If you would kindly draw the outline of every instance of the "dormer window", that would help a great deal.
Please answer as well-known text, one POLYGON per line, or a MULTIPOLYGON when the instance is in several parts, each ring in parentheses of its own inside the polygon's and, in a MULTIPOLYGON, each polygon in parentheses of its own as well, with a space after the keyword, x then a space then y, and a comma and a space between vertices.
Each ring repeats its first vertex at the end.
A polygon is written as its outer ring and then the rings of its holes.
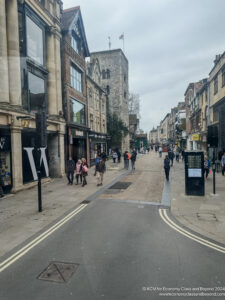
POLYGON ((71 41, 71 45, 74 50, 79 54, 80 54, 80 49, 78 40, 73 36, 72 35, 71 41))

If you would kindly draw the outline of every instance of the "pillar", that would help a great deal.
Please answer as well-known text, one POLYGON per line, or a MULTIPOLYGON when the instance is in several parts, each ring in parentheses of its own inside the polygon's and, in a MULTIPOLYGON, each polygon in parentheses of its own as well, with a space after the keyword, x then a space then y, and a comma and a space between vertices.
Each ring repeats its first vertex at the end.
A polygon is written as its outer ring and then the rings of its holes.
POLYGON ((7 48, 7 44, 6 23, 6 15, 5 4, 5 0, 0 0, 0 79, 1 77, 0 84, 0 102, 9 102, 9 95, 8 76, 8 69, 7 48))
POLYGON ((61 77, 61 58, 60 41, 60 37, 58 33, 55 36, 55 58, 56 76, 56 90, 57 108, 57 113, 58 115, 59 111, 62 111, 62 94, 61 77))
POLYGON ((54 34, 51 29, 47 34, 46 51, 46 61, 47 69, 49 72, 47 79, 47 84, 48 104, 48 109, 49 115, 57 115, 57 108, 56 89, 56 76, 55 57, 55 51, 54 34))
POLYGON ((12 169, 13 187, 12 191, 15 192, 21 189, 23 184, 23 180, 22 169, 23 169, 22 162, 22 147, 21 130, 21 126, 20 128, 18 122, 14 117, 13 123, 11 127, 11 145, 12 165, 12 169))
POLYGON ((18 18, 18 14, 17 1, 13 0, 6 0, 6 9, 7 15, 6 20, 7 26, 8 58, 9 80, 9 94, 10 104, 22 106, 21 97, 21 83, 20 64, 20 60, 19 39, 18 18))

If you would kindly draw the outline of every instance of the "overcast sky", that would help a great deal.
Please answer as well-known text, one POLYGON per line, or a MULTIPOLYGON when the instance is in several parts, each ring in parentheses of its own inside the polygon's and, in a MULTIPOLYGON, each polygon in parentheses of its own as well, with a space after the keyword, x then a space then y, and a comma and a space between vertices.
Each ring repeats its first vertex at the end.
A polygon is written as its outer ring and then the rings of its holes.
POLYGON ((167 113, 180 101, 184 101, 184 93, 189 83, 208 77, 209 72, 212 68, 215 55, 225 52, 225 0, 79 0, 63 0, 64 8, 80 6, 90 52, 108 50, 108 36, 111 37, 112 49, 123 48, 123 42, 118 38, 124 31, 125 39, 125 54, 129 61, 129 93, 139 93, 141 100, 141 128, 147 132, 151 130, 153 126, 157 126, 167 113))

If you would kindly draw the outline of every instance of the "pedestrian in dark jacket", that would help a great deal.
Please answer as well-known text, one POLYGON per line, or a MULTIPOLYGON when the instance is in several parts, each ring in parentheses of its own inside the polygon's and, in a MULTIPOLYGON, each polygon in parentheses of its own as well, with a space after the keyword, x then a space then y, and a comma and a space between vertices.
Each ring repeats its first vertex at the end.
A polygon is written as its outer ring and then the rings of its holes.
POLYGON ((69 157, 69 160, 67 162, 67 172, 68 184, 72 185, 73 183, 74 176, 75 164, 74 160, 72 160, 72 157, 69 157))
POLYGON ((168 156, 170 161, 171 161, 171 166, 173 166, 173 161, 175 156, 173 151, 172 150, 168 152, 168 156))
POLYGON ((170 160, 167 154, 164 160, 164 166, 165 174, 167 181, 169 181, 169 177, 170 167, 170 160))
POLYGON ((118 163, 120 163, 121 159, 121 152, 119 151, 117 152, 118 158, 118 163))
POLYGON ((99 164, 100 158, 98 155, 95 159, 94 166, 95 164, 95 171, 94 176, 96 176, 96 166, 98 162, 99 164))
POLYGON ((106 170, 105 163, 102 158, 101 158, 99 162, 98 164, 97 162, 96 169, 96 174, 97 182, 97 186, 99 186, 103 184, 103 176, 106 170))
POLYGON ((131 167, 132 173, 135 169, 135 165, 137 153, 136 150, 133 150, 131 157, 131 167))
POLYGON ((88 165, 85 158, 83 158, 82 157, 81 162, 80 170, 83 180, 82 188, 83 187, 86 185, 87 185, 86 176, 87 178, 88 172, 88 165))

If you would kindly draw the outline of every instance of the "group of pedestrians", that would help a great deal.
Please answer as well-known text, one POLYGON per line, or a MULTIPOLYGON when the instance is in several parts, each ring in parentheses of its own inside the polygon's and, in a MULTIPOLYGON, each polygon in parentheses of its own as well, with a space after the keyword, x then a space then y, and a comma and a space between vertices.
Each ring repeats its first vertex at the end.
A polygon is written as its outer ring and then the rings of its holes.
POLYGON ((135 165, 137 154, 136 150, 134 149, 131 154, 127 151, 125 151, 123 156, 124 158, 124 168, 128 170, 129 168, 129 161, 131 161, 131 170, 133 173, 135 169, 135 165))
POLYGON ((67 173, 68 185, 73 185, 74 176, 74 172, 75 172, 76 180, 76 185, 78 185, 80 180, 83 188, 87 183, 87 182, 86 178, 88 174, 88 165, 85 158, 79 159, 75 165, 75 161, 71 158, 73 157, 69 157, 69 159, 67 162, 67 173))

